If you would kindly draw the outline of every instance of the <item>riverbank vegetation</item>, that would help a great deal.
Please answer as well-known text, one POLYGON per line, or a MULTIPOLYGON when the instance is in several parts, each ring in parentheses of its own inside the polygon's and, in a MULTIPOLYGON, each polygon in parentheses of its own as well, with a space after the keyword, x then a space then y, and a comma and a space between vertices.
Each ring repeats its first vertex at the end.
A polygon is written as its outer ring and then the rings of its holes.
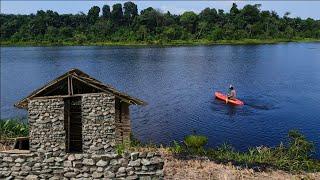
POLYGON ((54 45, 188 45, 211 44, 248 44, 271 43, 297 41, 318 41, 320 38, 320 20, 315 20, 311 18, 303 19, 298 17, 294 18, 289 17, 290 13, 285 13, 282 17, 273 11, 262 11, 259 4, 253 5, 246 5, 240 10, 234 2, 229 12, 211 7, 205 8, 198 14, 191 11, 187 11, 180 15, 171 14, 170 12, 162 12, 151 7, 144 9, 139 13, 137 5, 132 2, 127 2, 123 4, 118 3, 112 5, 112 9, 108 4, 102 7, 94 6, 87 13, 71 14, 62 14, 49 10, 45 11, 39 10, 36 14, 24 15, 0 14, 1 28, 1 45, 45 45, 49 46, 54 45))
POLYGON ((231 163, 234 165, 241 166, 247 168, 252 168, 257 170, 272 169, 278 169, 293 172, 299 172, 303 171, 310 172, 320 172, 320 161, 312 158, 315 149, 314 145, 305 138, 302 134, 297 131, 290 131, 288 134, 288 142, 286 145, 282 143, 277 146, 272 148, 263 146, 253 148, 249 148, 247 152, 241 152, 237 151, 230 145, 224 144, 216 148, 203 148, 207 141, 203 136, 192 135, 186 137, 183 143, 178 143, 175 141, 170 149, 177 157, 184 158, 195 156, 203 156, 207 157, 211 160, 220 163, 231 163))
MULTIPOLYGON (((313 143, 309 141, 300 133, 297 131, 293 130, 288 133, 288 140, 286 144, 282 143, 275 147, 270 147, 262 146, 250 148, 246 151, 242 152, 235 150, 230 144, 224 144, 215 148, 208 148, 205 146, 208 141, 208 137, 197 135, 188 135, 182 142, 174 141, 171 146, 165 147, 168 150, 178 159, 196 159, 205 157, 216 163, 223 164, 230 164, 244 168, 251 168, 258 171, 263 171, 269 169, 273 169, 282 170, 290 172, 320 172, 320 160, 314 158, 315 148, 313 143)), ((0 120, 0 140, 4 140, 8 138, 12 138, 24 136, 28 136, 29 128, 28 130, 28 125, 21 120, 0 120)), ((128 143, 123 144, 116 146, 116 151, 121 154, 128 148, 149 148, 158 148, 158 146, 149 144, 144 145, 132 136, 131 137, 131 142, 130 147, 128 147, 128 143)))
POLYGON ((24 120, 16 119, 10 119, 8 120, 0 120, 0 140, 3 140, 9 138, 23 137, 28 136, 29 132, 29 128, 27 124, 22 121, 24 120))

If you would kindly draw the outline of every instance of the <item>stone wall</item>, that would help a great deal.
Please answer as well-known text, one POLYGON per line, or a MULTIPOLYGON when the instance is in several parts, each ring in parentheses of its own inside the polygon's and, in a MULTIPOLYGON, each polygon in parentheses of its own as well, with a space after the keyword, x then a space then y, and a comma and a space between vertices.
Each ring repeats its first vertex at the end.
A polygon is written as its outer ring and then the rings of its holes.
POLYGON ((117 101, 115 106, 116 108, 116 141, 118 144, 125 143, 129 143, 130 141, 131 126, 130 121, 129 104, 122 102, 120 104, 120 99, 117 104, 117 101))
POLYGON ((29 101, 28 108, 30 132, 30 152, 49 153, 56 153, 55 155, 65 152, 65 141, 64 118, 64 102, 62 98, 47 99, 43 99, 39 98, 40 99, 34 99, 29 101))
POLYGON ((163 179, 163 168, 164 162, 159 153, 151 152, 135 152, 131 153, 124 153, 124 155, 120 156, 116 154, 94 155, 90 154, 67 154, 55 156, 51 153, 48 153, 42 157, 39 153, 19 154, 0 153, 0 179, 6 178, 11 179, 61 179, 66 178, 89 179, 163 179))
POLYGON ((115 96, 112 94, 101 93, 97 94, 84 94, 82 97, 82 130, 83 152, 85 153, 102 154, 115 151, 115 144, 116 146, 115 137, 115 132, 116 128, 115 123, 115 96))

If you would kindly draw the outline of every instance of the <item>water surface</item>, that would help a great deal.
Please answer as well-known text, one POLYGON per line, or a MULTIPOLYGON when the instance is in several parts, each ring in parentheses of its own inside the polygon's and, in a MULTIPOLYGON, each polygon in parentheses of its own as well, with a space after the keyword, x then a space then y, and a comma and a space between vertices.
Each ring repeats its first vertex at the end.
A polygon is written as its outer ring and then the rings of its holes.
POLYGON ((184 136, 194 132, 205 135, 210 139, 208 146, 215 146, 227 141, 241 151, 251 146, 265 145, 272 146, 276 145, 286 137, 289 129, 298 129, 316 144, 319 158, 320 137, 320 43, 289 43, 273 45, 227 45, 159 48, 155 47, 144 48, 128 47, 1 47, 1 118, 21 117, 26 115, 26 111, 14 108, 13 104, 29 94, 35 89, 41 86, 72 68, 78 68, 101 81, 110 84, 123 91, 147 101, 148 105, 144 107, 131 107, 133 134, 142 141, 167 144, 174 140, 181 140, 184 136), (229 84, 233 84, 237 91, 238 97, 247 104, 241 107, 232 107, 214 99, 213 95, 214 91, 226 91, 229 84))

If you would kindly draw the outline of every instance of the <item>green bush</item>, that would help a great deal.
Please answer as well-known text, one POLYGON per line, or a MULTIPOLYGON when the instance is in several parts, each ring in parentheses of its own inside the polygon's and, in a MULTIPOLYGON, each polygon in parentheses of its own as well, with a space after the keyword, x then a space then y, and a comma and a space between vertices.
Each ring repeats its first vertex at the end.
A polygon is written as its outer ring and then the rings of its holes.
POLYGON ((208 142, 208 138, 204 136, 196 135, 190 135, 186 137, 185 137, 184 141, 185 145, 189 148, 189 151, 190 149, 192 153, 196 153, 203 154, 204 152, 204 147, 207 143, 208 142))
POLYGON ((177 141, 173 141, 173 146, 170 147, 170 151, 174 153, 178 154, 183 152, 183 148, 177 141))
POLYGON ((9 138, 19 137, 24 136, 28 136, 29 132, 29 128, 28 125, 21 120, 15 119, 12 119, 8 120, 0 120, 0 139, 9 138))

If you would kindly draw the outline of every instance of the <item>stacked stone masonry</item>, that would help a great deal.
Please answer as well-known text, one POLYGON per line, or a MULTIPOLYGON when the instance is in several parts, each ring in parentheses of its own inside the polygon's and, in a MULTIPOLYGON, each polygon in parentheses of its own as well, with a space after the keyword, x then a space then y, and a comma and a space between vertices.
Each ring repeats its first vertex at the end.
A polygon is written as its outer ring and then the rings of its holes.
POLYGON ((30 131, 29 135, 30 143, 30 152, 48 153, 53 152, 57 155, 65 152, 65 141, 64 118, 64 102, 62 98, 56 98, 54 99, 38 99, 30 100, 28 105, 28 109, 29 117, 28 115, 30 131))
POLYGON ((86 153, 101 154, 110 152, 114 152, 115 147, 116 143, 116 138, 115 130, 116 132, 115 115, 115 96, 112 94, 100 93, 98 94, 84 94, 82 97, 82 128, 83 152, 86 153))
POLYGON ((0 179, 73 179, 71 178, 78 179, 163 179, 163 169, 164 161, 158 152, 134 152, 132 153, 125 153, 121 156, 114 154, 97 155, 93 154, 64 154, 57 156, 53 156, 54 153, 46 153, 43 155, 39 155, 39 153, 17 154, 0 153, 0 179))

